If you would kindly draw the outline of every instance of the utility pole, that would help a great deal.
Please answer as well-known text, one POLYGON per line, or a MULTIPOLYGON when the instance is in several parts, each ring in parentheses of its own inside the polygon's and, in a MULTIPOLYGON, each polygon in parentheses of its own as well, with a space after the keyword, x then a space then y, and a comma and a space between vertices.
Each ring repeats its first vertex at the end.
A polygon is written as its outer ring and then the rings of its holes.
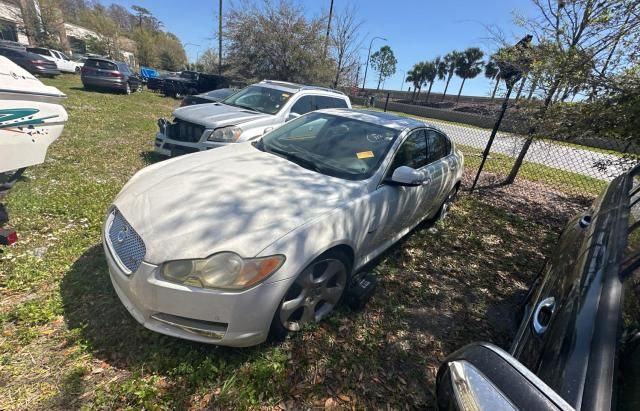
POLYGON ((331 0, 330 7, 328 22, 324 49, 324 56, 326 59, 327 55, 329 41, 330 31, 332 15, 333 7, 334 0, 331 0))
POLYGON ((364 77, 362 90, 366 89, 366 80, 368 67, 371 51, 372 44, 375 39, 380 39, 386 41, 388 40, 386 38, 378 37, 373 37, 370 42, 370 45, 368 50, 367 61, 366 61, 364 77))
POLYGON ((218 74, 222 76, 222 0, 219 0, 219 28, 218 36, 219 38, 219 43, 218 64, 218 74))

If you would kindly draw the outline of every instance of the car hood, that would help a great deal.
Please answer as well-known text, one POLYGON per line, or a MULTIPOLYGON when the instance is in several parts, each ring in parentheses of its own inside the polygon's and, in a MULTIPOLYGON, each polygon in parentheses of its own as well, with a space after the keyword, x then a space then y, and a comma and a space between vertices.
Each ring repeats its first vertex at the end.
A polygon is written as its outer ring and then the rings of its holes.
POLYGON ((219 103, 211 103, 182 107, 177 109, 171 114, 175 117, 185 121, 210 127, 217 127, 229 125, 237 125, 249 121, 272 116, 252 111, 219 103))
POLYGON ((363 182, 338 179, 305 169, 280 157, 257 150, 249 143, 241 143, 205 152, 189 155, 159 163, 141 170, 126 185, 113 203, 143 240, 147 251, 145 260, 154 264, 176 259, 202 258, 220 251, 234 251, 245 257, 254 256, 269 245, 295 228, 329 211, 361 194, 365 188, 363 182))

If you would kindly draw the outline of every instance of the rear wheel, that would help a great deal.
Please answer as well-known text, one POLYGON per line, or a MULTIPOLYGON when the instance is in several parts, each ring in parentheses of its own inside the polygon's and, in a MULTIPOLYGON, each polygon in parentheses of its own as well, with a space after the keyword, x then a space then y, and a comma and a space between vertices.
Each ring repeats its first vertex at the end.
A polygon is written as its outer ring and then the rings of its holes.
POLYGON ((273 319, 270 334, 272 339, 281 340, 291 331, 299 331, 307 324, 318 322, 327 317, 340 303, 349 282, 351 264, 348 258, 342 253, 338 251, 329 251, 320 256, 304 269, 286 293, 277 310, 273 319))

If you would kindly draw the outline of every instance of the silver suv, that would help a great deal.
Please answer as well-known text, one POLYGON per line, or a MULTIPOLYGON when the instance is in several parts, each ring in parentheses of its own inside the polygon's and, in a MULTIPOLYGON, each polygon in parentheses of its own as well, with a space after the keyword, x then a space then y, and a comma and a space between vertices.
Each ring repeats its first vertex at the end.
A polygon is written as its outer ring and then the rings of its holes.
POLYGON ((173 123, 163 118, 158 120, 159 131, 156 135, 155 152, 170 156, 205 150, 239 142, 251 141, 258 138, 289 120, 296 118, 311 111, 328 108, 351 108, 350 100, 344 93, 330 89, 278 81, 266 80, 247 87, 219 102, 178 108, 172 114, 174 118, 173 123))

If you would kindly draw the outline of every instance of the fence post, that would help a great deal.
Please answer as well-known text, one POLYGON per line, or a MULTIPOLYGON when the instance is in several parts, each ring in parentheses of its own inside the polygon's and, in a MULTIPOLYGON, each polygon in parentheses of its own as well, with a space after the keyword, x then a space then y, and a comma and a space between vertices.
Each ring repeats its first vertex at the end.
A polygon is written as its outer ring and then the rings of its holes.
POLYGON ((483 157, 477 173, 470 191, 471 194, 476 186, 478 180, 490 151, 492 145, 503 118, 508 107, 508 103, 512 89, 513 89, 513 85, 508 86, 507 93, 503 101, 500 114, 495 123, 490 136, 487 144, 483 153, 483 157))
POLYGON ((388 92, 386 96, 386 99, 384 108, 384 112, 388 111, 387 110, 388 103, 389 101, 390 93, 388 92))

